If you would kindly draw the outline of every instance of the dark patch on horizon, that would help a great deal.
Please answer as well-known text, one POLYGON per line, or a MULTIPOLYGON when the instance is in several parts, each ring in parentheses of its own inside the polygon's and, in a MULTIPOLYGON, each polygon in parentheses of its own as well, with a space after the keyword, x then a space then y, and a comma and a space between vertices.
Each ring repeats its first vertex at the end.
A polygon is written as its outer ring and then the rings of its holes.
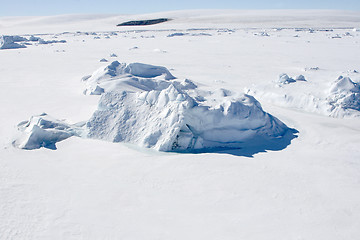
POLYGON ((166 22, 171 20, 173 19, 165 18, 160 18, 158 19, 142 20, 130 21, 124 22, 117 25, 118 26, 141 26, 152 25, 161 23, 166 22))

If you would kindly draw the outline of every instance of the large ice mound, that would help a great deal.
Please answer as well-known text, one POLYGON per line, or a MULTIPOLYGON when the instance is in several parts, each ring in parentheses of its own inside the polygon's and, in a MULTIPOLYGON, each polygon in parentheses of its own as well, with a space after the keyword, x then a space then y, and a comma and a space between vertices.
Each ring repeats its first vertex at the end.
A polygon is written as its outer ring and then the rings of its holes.
POLYGON ((266 142, 281 138, 287 134, 290 129, 276 118, 264 112, 259 102, 249 95, 233 93, 227 90, 207 91, 198 89, 192 81, 186 79, 183 81, 173 80, 173 77, 166 68, 142 64, 122 64, 114 62, 108 66, 97 71, 87 80, 86 93, 97 93, 102 95, 97 109, 86 125, 88 137, 115 142, 128 142, 162 151, 185 151, 189 152, 208 149, 229 148, 242 148, 248 146, 262 145, 266 142), (115 80, 116 84, 110 87, 106 84, 115 80), (104 91, 97 91, 100 87, 104 91), (138 76, 143 78, 133 78, 138 76))
POLYGON ((22 48, 26 48, 26 46, 22 44, 16 43, 19 42, 26 41, 28 40, 24 38, 19 36, 10 36, 0 35, 0 49, 13 49, 22 48))

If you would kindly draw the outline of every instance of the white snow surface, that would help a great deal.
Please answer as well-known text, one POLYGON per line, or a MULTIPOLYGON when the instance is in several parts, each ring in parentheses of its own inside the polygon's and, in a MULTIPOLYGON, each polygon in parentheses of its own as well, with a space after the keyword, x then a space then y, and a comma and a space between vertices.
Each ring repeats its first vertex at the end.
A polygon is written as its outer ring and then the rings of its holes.
MULTIPOLYGON (((226 239, 273 240, 286 239, 349 240, 358 239, 360 234, 360 121, 357 115, 360 63, 360 13, 354 11, 292 10, 280 11, 193 10, 139 15, 70 15, 39 17, 0 17, 0 34, 28 39, 24 48, 0 50, 0 221, 0 240, 35 239, 226 239), (244 89, 252 91, 264 110, 291 128, 298 130, 298 137, 263 148, 255 147, 211 152, 187 153, 161 152, 128 143, 115 143, 86 137, 84 120, 93 119, 94 112, 103 111, 98 105, 110 95, 127 93, 122 103, 133 101, 130 110, 148 111, 145 94, 152 92, 180 92, 198 101, 193 94, 199 91, 206 101, 200 102, 210 106, 213 98, 218 105, 222 89, 229 89, 228 99, 240 100, 244 89), (78 80, 97 69, 104 69, 116 59, 119 63, 144 63, 154 66, 165 66, 176 79, 165 80, 163 75, 149 78, 156 82, 192 82, 198 87, 186 90, 168 86, 157 90, 140 89, 123 82, 134 78, 147 79, 127 73, 105 86, 105 77, 99 85, 105 91, 99 95, 87 96, 81 93, 88 82, 78 80), (168 17, 174 20, 162 24, 139 27, 116 27, 120 22, 153 18, 168 17), (44 147, 28 151, 12 146, 19 129, 29 129, 14 145, 25 143, 31 137, 35 145, 44 147), (48 41, 65 40, 64 44, 41 44, 28 40, 32 36, 48 41), (72 136, 57 143, 54 152, 53 136, 65 138, 69 129, 73 129, 72 136), (278 82, 281 73, 296 81, 286 84, 278 82), (29 125, 40 130, 33 136, 29 125), (183 36, 166 37, 174 33, 187 33, 183 36), (116 84, 123 90, 111 90, 116 84), (103 57, 110 62, 99 62, 103 57), (47 128, 48 122, 56 128, 47 128), (306 81, 298 79, 302 74, 306 81), (108 57, 114 53, 117 57, 108 57)), ((179 106, 179 101, 167 101, 167 108, 179 106)), ((207 121, 213 119, 200 115, 207 121)), ((162 124, 169 124, 167 117, 162 124)))

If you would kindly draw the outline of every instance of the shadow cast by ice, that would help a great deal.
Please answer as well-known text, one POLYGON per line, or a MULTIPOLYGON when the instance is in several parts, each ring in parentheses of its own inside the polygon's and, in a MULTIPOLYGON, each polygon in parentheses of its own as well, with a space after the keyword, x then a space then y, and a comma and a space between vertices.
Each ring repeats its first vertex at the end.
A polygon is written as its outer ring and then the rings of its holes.
POLYGON ((291 141, 298 137, 299 132, 295 129, 289 128, 284 135, 276 138, 261 138, 251 139, 247 142, 237 143, 243 147, 236 147, 232 148, 228 147, 221 147, 198 149, 193 149, 178 151, 174 151, 172 152, 183 154, 202 154, 207 153, 226 154, 245 157, 253 158, 255 154, 263 152, 272 151, 280 151, 288 147, 291 143, 291 141))

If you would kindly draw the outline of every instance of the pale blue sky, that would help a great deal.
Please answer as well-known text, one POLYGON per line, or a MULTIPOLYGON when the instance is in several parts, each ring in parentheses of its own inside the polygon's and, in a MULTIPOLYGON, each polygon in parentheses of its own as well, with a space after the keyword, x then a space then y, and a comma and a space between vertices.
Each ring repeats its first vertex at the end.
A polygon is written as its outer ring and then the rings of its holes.
POLYGON ((153 12, 177 10, 190 9, 333 9, 356 10, 360 10, 360 0, 272 0, 165 0, 129 0, 125 1, 121 0, 61 0, 57 1, 31 0, 0 0, 0 16, 13 16, 36 15, 49 15, 75 13, 104 13, 127 14, 149 13, 153 12))

